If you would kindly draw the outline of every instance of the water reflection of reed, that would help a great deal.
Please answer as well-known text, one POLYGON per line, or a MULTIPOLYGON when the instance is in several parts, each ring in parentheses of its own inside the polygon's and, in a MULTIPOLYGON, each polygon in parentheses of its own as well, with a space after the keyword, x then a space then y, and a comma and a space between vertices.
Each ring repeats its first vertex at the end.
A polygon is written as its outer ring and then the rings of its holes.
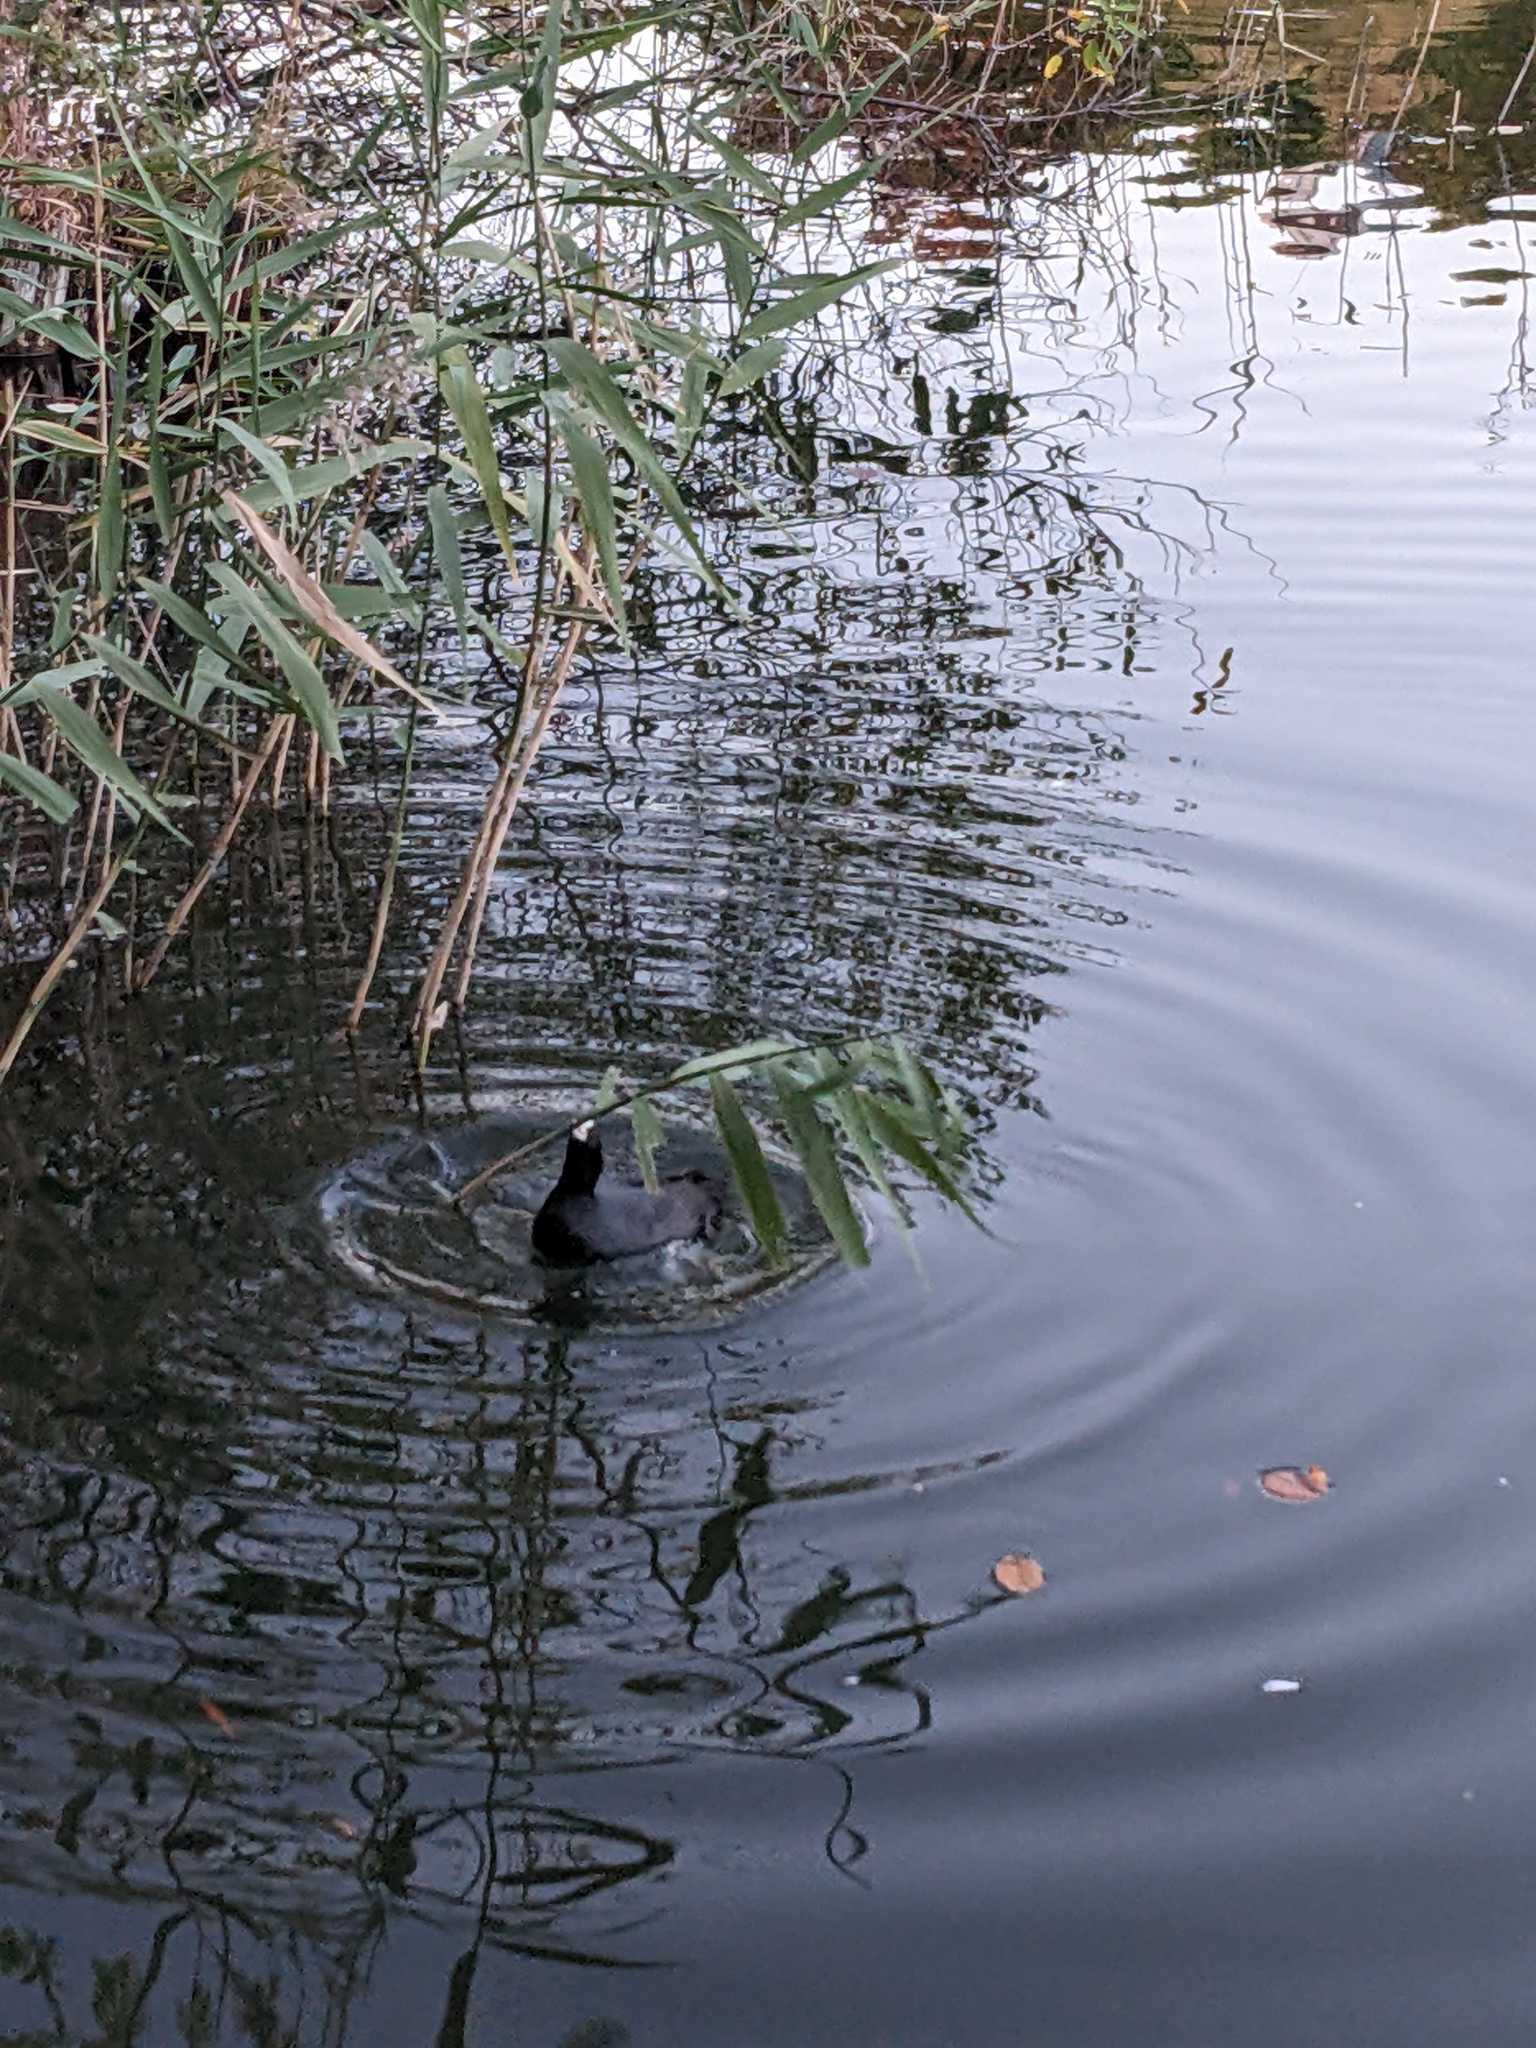
MULTIPOLYGON (((460 2040, 478 1957, 488 1948, 622 1968, 662 1961, 632 1939, 650 1889, 687 1844, 624 1816, 625 1771, 691 1750, 744 1750, 826 1772, 823 1854, 851 1877, 871 1847, 857 1823, 857 1758, 927 1726, 930 1706, 910 1663, 954 1616, 928 1618, 899 1578, 873 1584, 752 1543, 754 1524, 787 1498, 776 1471, 817 1426, 814 1410, 785 1414, 710 1371, 706 1396, 630 1416, 625 1398, 584 1376, 561 1341, 498 1350, 484 1332, 466 1345, 406 1321, 392 1354, 378 1329, 327 1366, 277 1314, 265 1332, 267 1385, 239 1399, 252 1370, 206 1310, 139 1390, 149 1406, 74 1423, 56 1416, 0 1477, 7 1555, 4 1594, 14 1652, 3 1690, 3 1864, 162 1908, 141 1962, 125 1954, 107 1967, 150 2039, 171 2038, 157 2014, 199 2012, 234 1994, 269 2029, 322 2001, 338 2042, 394 1909, 468 1914, 471 1933, 443 1988, 443 2040, 460 2040), (153 1418, 183 1415, 184 1388, 202 1386, 196 1450, 153 1418), (282 1978, 256 1961, 287 1925, 282 1978)), ((21 1930, 0 1955, 48 2001, 62 2042, 72 1957, 46 1964, 21 1930)))

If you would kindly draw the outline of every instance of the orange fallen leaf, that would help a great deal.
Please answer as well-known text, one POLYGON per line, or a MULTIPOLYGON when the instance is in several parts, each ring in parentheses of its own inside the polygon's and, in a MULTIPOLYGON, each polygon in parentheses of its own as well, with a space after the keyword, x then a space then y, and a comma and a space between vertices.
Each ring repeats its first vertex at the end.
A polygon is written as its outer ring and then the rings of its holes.
POLYGON ((1305 1504, 1317 1500, 1329 1491, 1331 1482, 1325 1469, 1314 1463, 1306 1467, 1287 1466, 1267 1468, 1260 1472, 1257 1484, 1269 1498, 1292 1504, 1305 1504))
POLYGON ((1045 1586, 1045 1575, 1035 1558, 1023 1553, 1009 1553, 995 1563, 992 1573, 995 1582, 1004 1592, 1018 1596, 1027 1595, 1045 1586))
POLYGON ((200 1710, 203 1714, 224 1737, 234 1740, 235 1734, 234 1727, 222 1709, 212 1699, 204 1698, 199 1701, 200 1710))

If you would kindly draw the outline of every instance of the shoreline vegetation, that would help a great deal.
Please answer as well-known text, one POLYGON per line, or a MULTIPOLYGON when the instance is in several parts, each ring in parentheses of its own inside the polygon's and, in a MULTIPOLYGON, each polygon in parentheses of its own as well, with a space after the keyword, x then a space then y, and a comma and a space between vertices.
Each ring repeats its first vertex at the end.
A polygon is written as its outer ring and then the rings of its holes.
MULTIPOLYGON (((325 819, 359 753, 392 777, 390 838, 344 1031, 363 1032, 398 895, 423 738, 446 721, 482 730, 486 779, 482 809, 425 949, 404 1032, 419 1077, 438 1033, 466 1008, 501 857, 568 681, 594 655, 633 647, 636 576, 652 560, 685 567, 703 604, 728 617, 736 601, 708 540, 710 519, 805 466, 783 393, 797 360, 837 344, 819 317, 869 294, 891 261, 840 261, 838 227, 869 189, 1004 190, 1085 123, 1123 123, 1150 106, 1159 67, 1179 69, 1178 22, 1142 0, 956 7, 688 3, 597 13, 557 0, 537 14, 431 0, 169 12, 0 1, 0 923, 24 991, 0 1011, 0 1088, 73 961, 100 953, 125 998, 153 983, 256 810, 296 807, 325 819)), ((729 1074, 759 1068, 842 1249, 852 1257, 840 1147, 894 1200, 894 1162, 957 1201, 958 1114, 931 1073, 898 1041, 807 1049, 775 1035, 701 1073, 759 1234, 772 1244, 762 1161, 729 1074)), ((1232 28, 1229 89, 1260 99, 1299 64, 1279 12, 1232 28)), ((1433 16, 1400 78, 1394 134, 1422 80, 1433 16)))

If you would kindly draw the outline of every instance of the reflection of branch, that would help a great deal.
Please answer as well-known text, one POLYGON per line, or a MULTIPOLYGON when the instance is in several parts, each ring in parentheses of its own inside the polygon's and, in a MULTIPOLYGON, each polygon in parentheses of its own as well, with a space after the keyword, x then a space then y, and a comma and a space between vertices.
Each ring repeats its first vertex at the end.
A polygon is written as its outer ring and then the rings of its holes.
POLYGON ((870 1889, 869 1883, 851 1867, 866 1856, 870 1847, 868 1837, 850 1825, 849 1819, 854 1803, 854 1785, 852 1774, 843 1766, 830 1759, 823 1759, 827 1767, 832 1770, 843 1786, 843 1798, 838 1812, 829 1824, 824 1840, 824 1851, 827 1861, 842 1876, 866 1890, 870 1889), (840 1833, 849 1837, 849 1849, 840 1856, 836 1844, 840 1833))

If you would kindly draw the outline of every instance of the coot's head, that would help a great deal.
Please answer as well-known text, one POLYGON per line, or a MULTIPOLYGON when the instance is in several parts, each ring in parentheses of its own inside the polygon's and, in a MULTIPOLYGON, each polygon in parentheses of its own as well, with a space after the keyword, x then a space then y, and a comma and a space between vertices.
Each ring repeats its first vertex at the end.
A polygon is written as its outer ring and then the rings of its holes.
POLYGON ((603 1169, 603 1151, 594 1123, 589 1120, 575 1126, 569 1136, 557 1192, 569 1195, 589 1195, 595 1190, 603 1169))

